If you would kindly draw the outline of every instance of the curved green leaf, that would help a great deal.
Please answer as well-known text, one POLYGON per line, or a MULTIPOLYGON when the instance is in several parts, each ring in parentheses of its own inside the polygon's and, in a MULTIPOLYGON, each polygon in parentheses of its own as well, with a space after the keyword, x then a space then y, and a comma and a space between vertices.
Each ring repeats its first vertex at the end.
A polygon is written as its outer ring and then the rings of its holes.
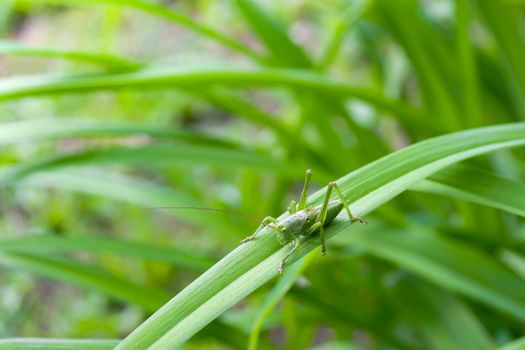
POLYGON ((246 20, 251 26, 254 31, 267 48, 273 57, 272 61, 276 64, 285 66, 301 68, 307 68, 311 66, 311 62, 303 50, 288 37, 286 29, 283 24, 276 21, 274 17, 267 13, 260 7, 250 0, 236 0, 237 5, 246 20))
POLYGON ((262 326, 277 304, 294 284, 301 275, 308 265, 312 262, 315 257, 314 252, 312 252, 300 261, 292 266, 284 272, 282 277, 267 295, 260 306, 252 326, 249 339, 248 350, 256 350, 258 345, 259 336, 262 326))
POLYGON ((324 70, 333 62, 337 55, 343 42, 344 37, 350 28, 355 25, 357 21, 363 17, 369 9, 370 1, 368 0, 358 0, 349 4, 347 8, 343 11, 339 15, 331 25, 327 38, 327 39, 320 56, 317 61, 316 66, 319 69, 324 70))
POLYGON ((130 282, 93 266, 77 262, 70 259, 32 255, 20 253, 2 253, 0 256, 0 264, 17 269, 21 268, 50 278, 63 281, 70 284, 74 284, 85 288, 95 290, 142 307, 146 310, 150 311, 154 311, 170 298, 168 294, 160 290, 144 287, 130 282))
POLYGON ((423 228, 412 228, 401 231, 378 230, 374 232, 354 231, 344 236, 347 243, 358 247, 373 255, 390 261, 402 267, 448 289, 462 294, 500 310, 520 320, 525 322, 525 281, 521 279, 485 254, 469 246, 435 234, 423 228))
POLYGON ((113 339, 64 339, 42 338, 13 338, 9 339, 4 339, 0 340, 0 350, 111 350, 118 344, 119 340, 113 339))
POLYGON ((497 348, 496 350, 524 350, 525 348, 525 337, 522 337, 520 338, 497 348))
POLYGON ((104 4, 137 9, 179 25, 184 27, 202 36, 220 43, 235 51, 255 60, 259 59, 258 55, 251 50, 246 46, 235 40, 225 36, 218 31, 202 24, 197 23, 189 17, 148 1, 138 0, 27 0, 29 1, 42 3, 74 5, 83 5, 104 4))
POLYGON ((0 54, 4 54, 22 56, 28 56, 45 57, 65 59, 69 60, 94 64, 113 70, 125 71, 138 69, 143 65, 117 56, 104 53, 97 53, 81 51, 70 51, 44 47, 38 47, 30 46, 17 42, 5 40, 0 40, 0 54))
POLYGON ((525 255, 509 250, 505 249, 501 252, 500 257, 501 261, 507 265, 511 269, 523 279, 525 279, 525 255))
POLYGON ((222 140, 187 130, 155 127, 128 123, 108 122, 102 122, 93 120, 79 119, 37 119, 35 120, 29 120, 1 123, 0 132, 0 145, 4 145, 28 141, 35 141, 68 137, 88 136, 93 137, 124 135, 143 135, 162 138, 173 139, 212 145, 219 145, 228 146, 230 144, 222 140))
POLYGON ((10 185, 38 172, 58 169, 66 167, 85 165, 90 166, 104 164, 122 164, 172 166, 185 166, 204 165, 222 169, 247 168, 261 171, 278 173, 284 176, 295 177, 302 173, 304 166, 300 166, 291 162, 285 162, 251 152, 233 149, 179 144, 172 145, 153 145, 141 147, 117 148, 102 150, 93 150, 47 159, 33 163, 28 162, 18 166, 13 166, 0 173, 0 186, 10 185))
POLYGON ((204 270, 214 264, 213 258, 206 257, 194 252, 189 252, 176 247, 155 246, 141 242, 136 242, 98 237, 68 237, 52 235, 28 235, 15 238, 4 238, 0 239, 0 251, 7 252, 38 253, 42 254, 47 253, 83 251, 111 253, 115 255, 119 255, 159 261, 164 261, 180 267, 197 270, 204 270))
POLYGON ((127 73, 111 74, 69 75, 48 75, 12 78, 3 80, 0 84, 0 100, 5 100, 47 94, 85 92, 101 90, 109 90, 121 88, 143 88, 164 89, 183 88, 187 85, 191 88, 216 84, 235 86, 264 86, 277 87, 281 86, 303 88, 318 92, 333 94, 365 101, 377 108, 388 111, 402 119, 425 121, 414 109, 397 101, 388 99, 376 90, 366 89, 349 85, 343 82, 335 81, 309 71, 289 69, 223 70, 205 68, 197 69, 163 69, 159 67, 127 73))
POLYGON ((396 313, 400 313, 422 337, 423 343, 419 348, 431 349, 464 350, 492 349, 489 334, 471 310, 459 300, 444 290, 415 279, 411 276, 405 276, 405 278, 401 277, 395 282, 394 290, 397 303, 396 313))
MULTIPOLYGON (((136 205, 144 208, 177 206, 206 207, 203 203, 194 197, 176 190, 156 185, 150 182, 112 172, 89 169, 81 169, 84 171, 66 171, 44 172, 33 175, 24 181, 20 182, 21 186, 41 188, 55 188, 61 190, 78 192, 112 199, 136 205)), ((232 225, 218 215, 203 215, 201 211, 189 210, 174 210, 169 213, 188 222, 225 232, 231 232, 238 235, 243 225, 232 225)))
POLYGON ((490 172, 478 169, 458 166, 454 166, 443 170, 433 175, 426 180, 420 181, 410 188, 417 191, 437 194, 481 204, 504 210, 517 215, 525 216, 525 184, 501 176, 490 172))
MULTIPOLYGON (((264 283, 277 275, 277 268, 290 247, 281 247, 271 229, 263 229, 258 239, 238 247, 182 291, 133 332, 117 346, 117 350, 141 348, 160 349, 172 348, 181 345, 200 329, 230 307, 264 283)), ((402 192, 416 182, 458 161, 491 151, 525 144, 525 123, 517 123, 470 130, 442 136, 424 141, 389 155, 365 166, 349 174, 338 181, 355 215, 364 215, 402 192)), ((493 306, 500 308, 521 319, 522 315, 518 314, 525 306, 522 300, 524 293, 520 296, 513 294, 504 301, 493 300, 492 296, 484 295, 484 302, 494 302, 493 306), (519 305, 519 310, 508 310, 508 305, 519 305)), ((320 237, 312 237, 303 242, 290 263, 300 258, 318 246, 320 237)), ((329 237, 349 229, 350 222, 348 218, 334 221, 324 232, 329 237)), ((322 189, 309 197, 309 204, 316 204, 320 202, 326 189, 322 189)))

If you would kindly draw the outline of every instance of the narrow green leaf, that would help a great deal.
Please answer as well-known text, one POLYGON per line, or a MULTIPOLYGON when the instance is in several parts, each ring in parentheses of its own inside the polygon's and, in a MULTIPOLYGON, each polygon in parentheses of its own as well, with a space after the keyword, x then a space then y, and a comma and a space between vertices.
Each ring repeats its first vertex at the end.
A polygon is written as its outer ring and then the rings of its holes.
POLYGON ((315 257, 317 252, 315 250, 285 271, 282 276, 265 298, 257 314, 253 323, 249 339, 248 350, 256 350, 258 345, 259 336, 263 325, 277 304, 294 284, 308 265, 312 262, 315 257))
POLYGON ((64 59, 98 65, 111 70, 117 70, 122 71, 133 70, 141 68, 142 64, 120 57, 104 53, 97 53, 81 51, 73 51, 63 50, 46 47, 36 47, 27 45, 13 41, 4 40, 0 40, 0 54, 6 55, 29 56, 64 59))
POLYGON ((93 266, 73 261, 74 260, 55 257, 49 257, 17 253, 2 253, 0 256, 0 264, 17 269, 21 268, 50 278, 62 281, 69 284, 74 284, 88 289, 95 290, 125 301, 139 306, 149 311, 156 311, 165 301, 169 299, 169 295, 162 291, 137 285, 93 266))
MULTIPOLYGON (((282 247, 270 229, 263 229, 258 239, 238 247, 202 275, 166 304, 118 345, 117 350, 141 348, 164 349, 182 344, 205 325, 261 285, 277 275, 277 268, 290 247, 282 247)), ((351 204, 353 214, 362 216, 399 194, 416 182, 458 161, 498 149, 525 145, 525 123, 516 123, 470 130, 442 136, 418 143, 380 159, 349 174, 338 181, 345 197, 351 204)), ((505 300, 495 300, 498 293, 485 292, 477 297, 521 318, 520 309, 525 307, 520 301, 525 293, 520 296, 506 294, 505 300), (508 310, 508 306, 517 306, 517 309, 508 310)), ((315 248, 319 245, 319 237, 312 237, 303 242, 288 266, 315 248)), ((336 219, 325 231, 325 237, 331 237, 350 228, 350 220, 336 219)), ((321 201, 326 189, 322 189, 309 197, 309 205, 317 204, 321 201)), ((509 278, 509 285, 514 285, 513 280, 509 278)))
POLYGON ((102 90, 112 90, 122 88, 139 88, 168 89, 189 87, 193 89, 216 84, 250 87, 259 86, 304 88, 312 91, 338 95, 342 97, 354 98, 366 102, 379 109, 388 111, 403 120, 425 122, 416 110, 398 101, 386 98, 378 91, 350 85, 344 82, 332 80, 318 74, 305 70, 285 69, 229 70, 219 70, 206 68, 198 69, 177 69, 159 68, 146 69, 128 73, 112 74, 69 75, 46 75, 5 79, 0 84, 0 101, 47 94, 88 92, 102 90))
POLYGON ((404 49, 413 66, 419 82, 426 107, 435 113, 434 117, 446 124, 449 128, 457 128, 461 118, 456 107, 457 102, 453 93, 456 82, 455 77, 454 65, 448 62, 455 62, 455 57, 451 56, 452 48, 444 35, 428 23, 421 14, 418 3, 414 1, 404 1, 384 0, 380 3, 376 3, 375 10, 380 15, 387 30, 404 49))
POLYGON ((135 123, 111 122, 102 122, 94 120, 80 119, 49 119, 37 119, 9 122, 0 124, 0 145, 4 145, 23 142, 36 141, 69 137, 94 137, 128 135, 145 135, 160 138, 174 139, 191 142, 213 145, 221 145, 225 146, 230 144, 222 140, 187 130, 167 128, 161 128, 144 125, 138 125, 135 123))
POLYGON ((409 277, 397 281, 395 288, 399 302, 400 313, 404 314, 406 320, 411 323, 412 327, 420 333, 425 343, 422 347, 426 349, 469 350, 491 349, 491 341, 487 332, 483 327, 481 323, 465 305, 445 291, 409 277))
POLYGON ((525 282, 483 253, 466 245, 435 234, 422 228, 413 228, 402 231, 394 231, 382 230, 374 232, 349 232, 345 237, 346 242, 357 246, 371 254, 390 261, 431 281, 450 290, 455 291, 497 309, 520 320, 525 322, 525 282))
POLYGON ((50 158, 33 163, 29 162, 17 166, 13 166, 0 173, 0 186, 12 185, 26 177, 39 172, 74 166, 88 166, 110 164, 155 165, 166 167, 202 165, 225 169, 242 168, 254 169, 261 171, 277 173, 289 177, 296 177, 303 172, 304 167, 290 162, 285 162, 251 152, 233 149, 179 144, 172 145, 154 145, 141 147, 121 148, 116 148, 104 150, 92 150, 69 155, 50 158))
POLYGON ((326 43, 318 60, 316 67, 321 70, 325 69, 333 62, 337 55, 342 44, 345 35, 356 23, 360 19, 365 15, 369 7, 370 1, 368 0, 358 0, 352 2, 331 24, 331 26, 326 43))
POLYGON ((521 337, 516 340, 499 347, 495 350, 525 350, 525 337, 521 337))
POLYGON ((494 207, 521 216, 525 216, 525 184, 509 179, 493 173, 478 169, 459 166, 454 166, 443 170, 433 175, 426 180, 420 181, 410 188, 421 192, 433 193, 494 207))
MULTIPOLYGON (((330 290, 344 290, 344 286, 337 282, 333 284, 324 285, 330 291, 323 295, 322 292, 323 285, 313 285, 309 288, 305 289, 301 288, 295 288, 291 290, 292 297, 303 303, 317 310, 327 322, 339 324, 345 327, 349 326, 364 330, 382 343, 388 344, 397 349, 407 350, 411 350, 415 349, 413 342, 396 332, 395 325, 387 324, 388 316, 385 321, 377 313, 381 311, 372 312, 369 307, 362 307, 363 303, 357 298, 349 299, 346 304, 344 298, 335 299, 331 298, 330 290)), ((370 292, 371 296, 378 291, 372 289, 370 292)), ((351 295, 360 295, 353 293, 353 290, 351 295)), ((344 273, 349 273, 345 269, 344 273)), ((369 294, 365 292, 365 295, 369 294)))
POLYGON ((283 24, 276 21, 276 19, 250 0, 236 0, 237 5, 246 20, 251 26, 259 38, 268 49, 273 57, 273 62, 278 65, 300 68, 307 68, 311 66, 311 62, 302 49, 290 39, 283 24))
POLYGON ((525 256, 516 252, 509 250, 503 250, 500 256, 501 260, 511 269, 517 273, 521 278, 525 280, 525 256))
POLYGON ((186 90, 199 97, 204 99, 217 107, 224 109, 233 113, 237 116, 245 119, 249 121, 263 126, 275 132, 279 138, 279 140, 283 146, 291 147, 298 152, 305 153, 310 159, 312 165, 320 164, 319 168, 324 168, 328 167, 327 163, 323 156, 316 148, 312 147, 304 137, 295 133, 278 118, 269 114, 256 106, 237 97, 233 94, 227 92, 223 89, 193 89, 188 87, 186 90))
POLYGON ((8 339, 4 339, 0 340, 0 350, 111 350, 118 344, 119 340, 113 339, 65 339, 43 338, 12 338, 8 339))
POLYGON ((178 13, 163 6, 157 5, 149 1, 137 0, 26 0, 31 2, 55 4, 76 5, 85 5, 104 4, 137 9, 179 25, 188 29, 203 37, 207 38, 222 44, 235 51, 255 60, 259 60, 259 56, 251 50, 245 45, 241 44, 238 40, 232 39, 224 35, 218 31, 212 28, 196 22, 189 17, 178 13))
MULTIPOLYGON (((237 301, 245 297, 277 274, 276 267, 285 256, 287 252, 280 250, 228 285, 193 311, 189 317, 183 319, 172 328, 170 329, 154 343, 147 348, 150 350, 156 350, 177 348, 187 341, 198 330, 202 328, 212 320, 216 318, 230 307, 237 301)), ((122 349, 122 344, 126 344, 124 340, 116 349, 122 349)), ((130 345, 132 347, 137 345, 130 345)))
POLYGON ((14 252, 47 254, 80 251, 101 252, 150 260, 163 261, 185 268, 197 270, 203 270, 210 267, 214 263, 214 259, 199 254, 195 252, 189 252, 177 247, 154 246, 143 242, 135 242, 91 236, 87 237, 70 237, 50 235, 29 235, 15 238, 6 238, 0 239, 0 251, 9 252, 14 252))
POLYGON ((472 6, 468 0, 456 0, 456 29, 457 51, 459 70, 461 77, 458 81, 462 86, 461 90, 462 96, 464 114, 468 121, 468 125, 472 127, 479 125, 481 116, 480 111, 478 84, 478 78, 476 72, 476 65, 473 46, 471 36, 471 28, 472 6))
MULTIPOLYGON (((166 293, 157 289, 136 285, 98 268, 94 266, 81 263, 67 259, 25 254, 0 253, 0 264, 17 269, 22 269, 53 279, 103 293, 129 303, 137 305, 150 312, 157 310, 170 296, 166 293)), ((0 349, 36 350, 43 349, 91 349, 108 349, 113 349, 116 345, 113 340, 107 340, 108 344, 101 340, 75 340, 53 339, 37 339, 27 338, 25 339, 10 339, 0 340, 0 349)), ((244 336, 232 327, 218 321, 206 327, 203 337, 210 333, 225 332, 231 336, 222 339, 225 344, 234 344, 247 341, 244 336)))
POLYGON ((506 78, 501 80, 507 84, 512 92, 511 97, 521 118, 525 118, 525 68, 522 62, 525 55, 525 41, 517 28, 521 19, 517 15, 518 11, 514 10, 512 4, 503 2, 496 2, 488 0, 480 0, 476 2, 480 11, 496 39, 496 43, 502 51, 502 56, 506 61, 504 66, 506 74, 506 78))
MULTIPOLYGON (((107 171, 88 169, 81 171, 68 171, 42 172, 32 176, 20 183, 20 186, 41 188, 53 188, 65 191, 72 191, 107 198, 132 204, 145 208, 158 207, 180 206, 205 207, 203 203, 194 197, 170 188, 159 186, 147 181, 107 171)), ((232 225, 218 215, 205 215, 201 212, 189 210, 179 210, 168 213, 188 222, 225 232, 231 232, 239 235, 242 225, 232 225)))

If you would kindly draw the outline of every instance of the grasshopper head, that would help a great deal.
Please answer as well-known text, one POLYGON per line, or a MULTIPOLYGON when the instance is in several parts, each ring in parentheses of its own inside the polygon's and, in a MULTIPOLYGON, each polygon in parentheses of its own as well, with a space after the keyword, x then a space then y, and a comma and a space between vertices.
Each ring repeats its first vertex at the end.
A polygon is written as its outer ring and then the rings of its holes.
POLYGON ((281 226, 280 225, 281 231, 282 232, 277 232, 277 237, 279 241, 282 245, 284 245, 290 242, 294 239, 293 233, 291 232, 289 228, 281 226))

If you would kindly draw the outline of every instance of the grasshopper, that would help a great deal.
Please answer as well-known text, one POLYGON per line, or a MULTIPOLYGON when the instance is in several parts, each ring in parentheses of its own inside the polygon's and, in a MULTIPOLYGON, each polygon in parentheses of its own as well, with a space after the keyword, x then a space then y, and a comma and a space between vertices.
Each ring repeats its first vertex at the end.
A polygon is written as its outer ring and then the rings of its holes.
POLYGON ((280 221, 270 216, 264 218, 261 224, 254 234, 242 240, 241 244, 251 241, 257 238, 258 233, 265 227, 269 227, 276 231, 278 240, 283 246, 287 244, 292 244, 292 248, 288 254, 283 258, 278 270, 279 274, 283 272, 286 262, 291 255, 299 248, 302 237, 308 237, 318 232, 320 233, 322 250, 321 251, 324 256, 326 251, 324 232, 324 228, 330 224, 345 207, 349 217, 352 222, 356 222, 367 223, 365 219, 359 217, 353 216, 338 186, 335 182, 329 182, 325 196, 322 204, 314 207, 308 207, 306 202, 310 180, 313 173, 309 168, 306 172, 306 176, 300 200, 298 204, 294 201, 291 202, 288 208, 290 215, 280 221), (330 200, 331 191, 335 188, 339 198, 335 200, 330 200))

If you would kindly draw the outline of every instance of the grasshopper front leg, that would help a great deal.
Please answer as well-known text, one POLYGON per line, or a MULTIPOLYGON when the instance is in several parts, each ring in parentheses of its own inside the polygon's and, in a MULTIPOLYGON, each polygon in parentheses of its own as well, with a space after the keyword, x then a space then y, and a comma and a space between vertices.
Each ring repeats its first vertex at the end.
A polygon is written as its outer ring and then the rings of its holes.
POLYGON ((297 210, 302 210, 306 208, 307 204, 307 198, 309 187, 310 180, 312 175, 312 170, 307 168, 306 172, 304 185, 302 190, 301 197, 299 203, 297 207, 297 210))
POLYGON ((263 219, 263 220, 259 226, 254 233, 250 236, 240 241, 241 244, 243 244, 253 240, 257 238, 257 236, 261 229, 265 228, 266 227, 270 227, 274 229, 279 232, 282 232, 282 229, 277 225, 279 224, 278 220, 272 217, 268 216, 263 219))
POLYGON ((296 213, 298 211, 305 209, 307 204, 306 204, 309 186, 310 181, 312 173, 311 169, 308 169, 306 172, 305 180, 301 194, 300 200, 299 203, 294 202, 296 201, 291 201, 291 202, 288 208, 289 213, 292 214, 296 213))

